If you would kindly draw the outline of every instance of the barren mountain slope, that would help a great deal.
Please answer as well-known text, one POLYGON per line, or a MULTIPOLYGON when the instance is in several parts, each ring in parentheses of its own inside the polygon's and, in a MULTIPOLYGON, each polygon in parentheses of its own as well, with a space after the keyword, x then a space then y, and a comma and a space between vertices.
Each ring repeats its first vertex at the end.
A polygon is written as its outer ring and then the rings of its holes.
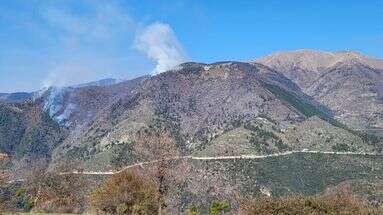
MULTIPOLYGON (((131 162, 140 157, 132 157, 130 153, 138 132, 147 129, 166 128, 182 153, 224 154, 228 155, 242 153, 268 154, 296 148, 293 141, 288 142, 285 131, 292 126, 297 125, 315 115, 320 117, 314 123, 319 128, 325 124, 330 127, 335 126, 335 122, 325 108, 319 105, 299 90, 297 86, 282 75, 262 65, 233 62, 208 64, 189 63, 181 65, 179 69, 151 77, 104 87, 80 88, 63 97, 72 97, 71 102, 64 102, 60 109, 66 110, 68 106, 81 107, 69 113, 64 123, 71 128, 71 135, 55 151, 54 157, 55 163, 66 157, 84 160, 84 168, 95 169, 102 168, 111 169, 116 159, 131 162), (82 119, 81 115, 84 110, 94 116, 89 120, 80 123, 74 120, 82 119), (224 145, 218 143, 225 140, 230 133, 235 139, 243 135, 244 139, 238 142, 226 141, 224 145), (97 92, 88 96, 89 90, 97 92)), ((371 147, 364 144, 363 140, 339 127, 339 132, 343 132, 353 140, 345 143, 355 145, 355 150, 370 151, 371 147)), ((321 148, 329 149, 339 142, 335 140, 325 146, 315 146, 314 149, 321 148)), ((323 136, 330 135, 330 132, 323 132, 323 136)), ((305 144, 309 149, 311 144, 305 144)))
POLYGON ((255 60, 255 62, 264 64, 283 74, 301 87, 303 91, 334 111, 337 118, 352 127, 359 129, 374 131, 383 130, 383 120, 382 116, 383 104, 383 60, 372 59, 354 52, 321 52, 309 50, 301 50, 289 52, 280 52, 255 60))
MULTIPOLYGON (((32 162, 42 158, 51 161, 49 171, 61 172, 54 167, 64 163, 74 162, 79 173, 83 170, 98 173, 104 171, 109 173, 132 164, 147 173, 156 168, 156 160, 188 155, 203 159, 166 160, 166 168, 175 172, 170 179, 171 186, 166 195, 167 204, 177 215, 191 205, 206 207, 206 203, 216 199, 230 200, 234 206, 238 196, 245 197, 267 195, 276 196, 294 194, 314 194, 322 192, 326 187, 351 179, 364 180, 371 178, 381 178, 382 167, 381 156, 373 154, 379 150, 358 133, 349 129, 335 120, 329 110, 301 91, 299 87, 279 72, 257 63, 222 62, 211 64, 185 63, 177 69, 154 76, 103 86, 78 86, 49 89, 33 100, 20 103, 0 103, 0 150, 10 155, 10 161, 6 167, 15 170, 32 167, 32 162), (172 144, 166 154, 156 154, 156 141, 139 139, 161 130, 167 130, 166 143, 172 144), (353 152, 349 153, 327 153, 329 151, 353 152), (325 153, 312 153, 307 150, 321 151, 325 153), (235 154, 235 159, 225 159, 235 154), (298 153, 290 153, 296 150, 303 151, 298 153)), ((87 176, 100 180, 105 176, 92 174, 87 176)))
POLYGON ((355 52, 327 52, 311 50, 296 50, 298 51, 280 52, 256 59, 253 63, 260 63, 270 67, 271 68, 281 72, 287 77, 295 82, 304 90, 308 87, 321 75, 329 68, 334 66, 339 63, 346 63, 358 62, 366 65, 374 69, 381 70, 383 69, 383 60, 370 58, 355 52))
MULTIPOLYGON (((30 128, 44 129, 35 135, 41 146, 47 145, 41 153, 48 158, 52 157, 52 167, 65 161, 66 159, 77 160, 87 169, 111 169, 141 160, 143 158, 132 153, 138 132, 166 129, 182 154, 214 155, 263 154, 276 153, 295 149, 330 150, 368 152, 377 149, 372 145, 368 145, 360 135, 349 130, 334 120, 329 110, 302 92, 299 87, 280 73, 270 69, 264 65, 235 62, 222 62, 212 64, 184 63, 178 69, 150 77, 143 77, 119 83, 100 86, 79 86, 49 89, 33 100, 17 104, 3 104, 2 124, 0 124, 3 136, 1 144, 5 147, 1 150, 12 155, 20 154, 17 145, 25 146, 25 134, 30 128), (36 121, 37 125, 28 123, 37 116, 36 121), (52 134, 50 126, 55 128, 52 134)), ((34 152, 34 148, 22 147, 23 151, 22 156, 34 152)))

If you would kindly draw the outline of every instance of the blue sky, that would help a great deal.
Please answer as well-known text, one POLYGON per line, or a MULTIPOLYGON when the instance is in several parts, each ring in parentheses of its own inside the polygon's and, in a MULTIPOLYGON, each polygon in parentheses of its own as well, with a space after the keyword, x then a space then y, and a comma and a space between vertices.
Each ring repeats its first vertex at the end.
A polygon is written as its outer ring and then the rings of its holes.
POLYGON ((52 85, 67 85, 110 77, 127 79, 141 75, 159 72, 180 62, 187 61, 211 62, 226 60, 248 60, 280 50, 289 50, 306 48, 330 51, 343 50, 355 50, 370 56, 383 58, 383 1, 377 0, 358 1, 354 0, 321 1, 275 0, 262 1, 254 0, 229 1, 221 0, 124 0, 0 0, 0 92, 29 91, 52 85))

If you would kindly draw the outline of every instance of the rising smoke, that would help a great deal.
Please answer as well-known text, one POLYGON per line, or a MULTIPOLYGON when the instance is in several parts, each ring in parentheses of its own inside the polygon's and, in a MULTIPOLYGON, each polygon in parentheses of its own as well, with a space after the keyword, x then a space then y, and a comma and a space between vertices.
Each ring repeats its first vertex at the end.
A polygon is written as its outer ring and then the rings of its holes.
POLYGON ((167 24, 158 22, 147 25, 143 25, 132 17, 124 8, 120 1, 112 0, 85 1, 81 0, 87 8, 86 12, 79 13, 74 8, 69 6, 62 9, 56 4, 51 4, 43 9, 40 15, 53 32, 61 32, 55 42, 57 48, 56 52, 51 55, 55 57, 55 60, 48 60, 50 63, 45 78, 42 82, 42 87, 47 88, 51 86, 59 86, 61 87, 99 80, 99 79, 112 78, 124 79, 129 77, 128 73, 136 74, 130 77, 134 77, 139 74, 142 75, 145 71, 154 74, 158 74, 173 68, 179 64, 185 61, 186 58, 182 47, 171 27, 167 24), (151 70, 150 60, 155 63, 155 68, 151 70), (132 66, 132 62, 144 65, 142 66, 132 66), (134 67, 138 68, 138 71, 134 71, 134 67), (143 54, 138 54, 137 50, 143 54))
POLYGON ((152 73, 154 75, 164 72, 168 70, 172 69, 181 63, 185 62, 186 58, 183 49, 181 45, 176 37, 174 32, 168 24, 160 23, 155 23, 146 27, 136 35, 134 45, 136 49, 142 52, 150 59, 154 61, 156 65, 152 73))

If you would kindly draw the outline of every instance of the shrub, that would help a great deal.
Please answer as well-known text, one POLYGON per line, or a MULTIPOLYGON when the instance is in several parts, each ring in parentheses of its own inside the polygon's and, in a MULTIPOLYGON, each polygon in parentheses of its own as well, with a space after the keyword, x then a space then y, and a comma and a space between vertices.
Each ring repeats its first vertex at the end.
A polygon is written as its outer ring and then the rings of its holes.
POLYGON ((33 200, 29 197, 24 188, 22 188, 20 184, 4 184, 6 185, 0 186, 0 213, 1 215, 1 211, 20 212, 28 212, 33 206, 33 200))
POLYGON ((113 146, 112 150, 113 154, 111 160, 111 165, 115 167, 120 168, 124 166, 133 161, 134 157, 133 152, 133 148, 132 143, 123 143, 121 144, 117 144, 113 146))
POLYGON ((29 191, 29 195, 34 198, 34 210, 38 211, 49 212, 72 213, 76 213, 80 211, 84 206, 85 201, 86 181, 79 175, 71 175, 73 174, 62 175, 51 173, 45 173, 45 174, 31 181, 27 188, 29 191))
POLYGON ((112 214, 116 214, 120 215, 125 214, 154 214, 158 213, 159 206, 158 201, 158 195, 156 187, 154 183, 135 172, 125 171, 112 176, 90 195, 89 200, 89 205, 99 213, 112 214))
POLYGON ((294 214, 298 215, 313 214, 345 214, 375 215, 382 214, 383 211, 373 207, 364 202, 363 200, 353 196, 344 194, 336 194, 338 195, 311 197, 290 197, 274 199, 270 198, 267 198, 256 200, 247 201, 241 205, 239 213, 241 215, 266 214, 294 214))
POLYGON ((356 151, 355 148, 352 148, 348 145, 344 143, 338 143, 333 146, 332 145, 332 149, 335 151, 344 152, 352 151, 356 151))
POLYGON ((193 206, 192 207, 188 209, 186 214, 189 215, 200 215, 199 211, 198 211, 197 207, 193 206))
POLYGON ((15 197, 14 197, 16 200, 16 207, 23 210, 24 211, 30 211, 34 205, 34 203, 32 199, 28 197, 23 189, 20 188, 16 190, 15 197))
POLYGON ((209 214, 211 215, 215 215, 224 214, 225 211, 229 209, 229 203, 226 201, 213 201, 209 206, 209 214))

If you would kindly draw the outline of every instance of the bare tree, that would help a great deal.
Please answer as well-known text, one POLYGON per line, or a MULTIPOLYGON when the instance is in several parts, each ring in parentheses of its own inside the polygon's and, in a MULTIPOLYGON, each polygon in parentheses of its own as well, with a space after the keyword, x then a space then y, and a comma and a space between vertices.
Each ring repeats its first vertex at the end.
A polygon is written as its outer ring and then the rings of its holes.
POLYGON ((157 184, 159 196, 158 198, 159 206, 158 214, 162 214, 162 210, 165 206, 165 196, 167 195, 167 191, 171 188, 172 184, 182 181, 187 175, 187 166, 181 156, 182 154, 170 136, 169 132, 164 129, 158 129, 160 130, 152 131, 146 130, 140 131, 137 139, 134 145, 134 150, 135 156, 151 163, 144 167, 148 173, 154 178, 157 184))
POLYGON ((0 153, 0 187, 6 184, 8 178, 8 174, 6 166, 8 159, 8 155, 6 154, 0 153))
MULTIPOLYGON (((0 170, 0 194, 4 193, 3 192, 2 189, 4 189, 7 183, 8 179, 8 175, 4 170, 0 170)), ((0 211, 5 210, 6 208, 6 199, 2 197, 0 197, 0 211)))

